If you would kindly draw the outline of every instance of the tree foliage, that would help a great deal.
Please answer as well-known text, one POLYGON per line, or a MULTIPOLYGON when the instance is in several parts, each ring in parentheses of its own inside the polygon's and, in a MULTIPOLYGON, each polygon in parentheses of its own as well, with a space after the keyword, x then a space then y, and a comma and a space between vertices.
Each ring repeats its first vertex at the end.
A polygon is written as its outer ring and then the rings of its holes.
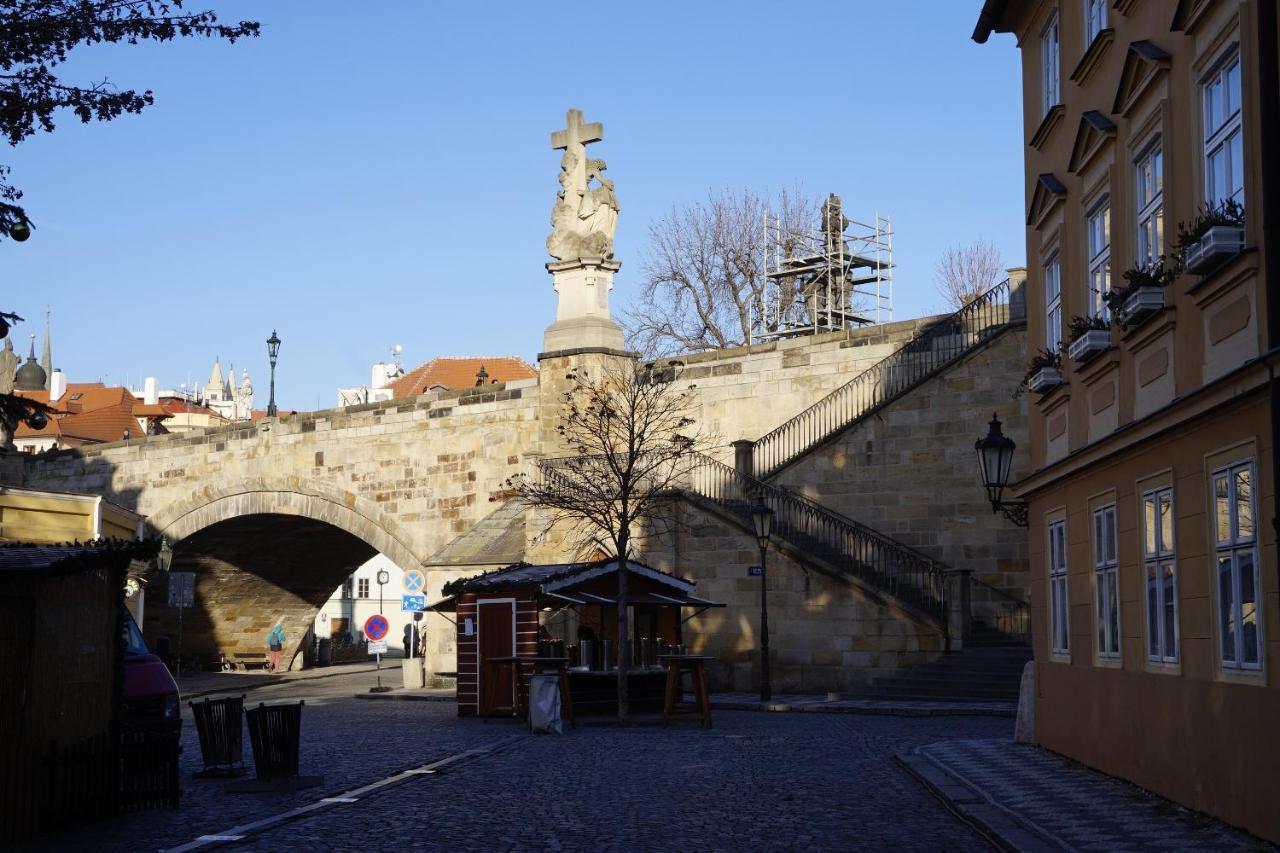
MULTIPOLYGON (((649 241, 642 259, 641 295, 623 315, 630 346, 651 357, 739 346, 751 340, 754 327, 767 321, 762 310, 769 284, 764 267, 765 215, 776 217, 779 227, 786 232, 816 232, 819 204, 798 191, 784 191, 774 200, 748 190, 735 194, 725 190, 710 192, 706 200, 675 208, 649 225, 649 241)), ((794 292, 778 295, 785 304, 796 299, 794 292)))
MULTIPOLYGON (((81 84, 64 82, 57 72, 76 46, 110 43, 137 44, 145 40, 163 42, 186 37, 219 38, 230 42, 259 35, 259 23, 243 21, 233 25, 220 24, 214 11, 184 12, 182 0, 8 0, 0 3, 0 132, 14 146, 39 132, 53 132, 57 113, 68 109, 82 122, 109 121, 127 113, 138 113, 154 103, 152 90, 117 89, 108 79, 81 84)), ((23 193, 9 182, 9 167, 0 165, 0 236, 22 239, 32 225, 24 209, 17 204, 23 193)))
MULTIPOLYGON (((678 388, 679 363, 660 366, 629 363, 603 369, 595 376, 579 368, 569 373, 570 390, 565 392, 557 432, 567 455, 543 459, 537 478, 521 478, 512 483, 517 496, 528 504, 551 509, 551 526, 564 525, 582 537, 581 546, 603 541, 618 560, 618 638, 630 637, 626 610, 627 576, 624 565, 635 541, 669 531, 674 523, 670 500, 675 491, 686 485, 711 440, 698 432, 689 413, 693 404, 691 387, 678 388)), ((627 710, 626 672, 629 665, 629 642, 618 642, 619 714, 625 717, 627 710)))
POLYGON ((958 310, 968 304, 1002 280, 1005 272, 1000 254, 993 243, 980 239, 967 246, 958 245, 948 249, 939 260, 935 273, 935 281, 939 292, 951 307, 958 310))

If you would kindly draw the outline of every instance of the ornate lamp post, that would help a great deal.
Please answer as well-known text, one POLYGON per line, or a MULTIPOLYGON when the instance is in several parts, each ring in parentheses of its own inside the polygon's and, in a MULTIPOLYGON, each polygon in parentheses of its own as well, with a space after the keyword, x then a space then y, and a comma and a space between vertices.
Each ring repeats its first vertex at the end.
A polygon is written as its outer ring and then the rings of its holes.
POLYGON ((771 701, 771 684, 769 666, 769 647, 767 597, 766 555, 774 512, 758 496, 757 501, 751 512, 752 520, 760 552, 761 570, 761 676, 760 697, 762 702, 771 701))
POLYGON ((277 416, 277 409, 274 396, 275 374, 279 349, 281 342, 274 329, 272 335, 266 342, 267 343, 270 365, 270 390, 269 401, 266 413, 268 417, 273 417, 277 416))
POLYGON ((988 434, 975 443, 981 481, 988 494, 994 512, 1003 512, 1007 519, 1021 527, 1028 527, 1027 506, 1026 501, 1006 501, 1001 498, 1008 483, 1016 443, 1002 433, 1000 419, 993 413, 988 434))

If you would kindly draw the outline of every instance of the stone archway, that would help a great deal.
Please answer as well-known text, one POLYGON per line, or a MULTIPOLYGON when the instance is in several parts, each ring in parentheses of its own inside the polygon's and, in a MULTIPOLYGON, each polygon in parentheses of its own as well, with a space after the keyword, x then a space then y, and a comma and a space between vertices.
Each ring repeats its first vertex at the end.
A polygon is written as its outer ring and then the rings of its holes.
MULTIPOLYGON (((422 564, 396 520, 351 493, 325 489, 322 485, 295 481, 286 488, 260 481, 205 489, 156 513, 150 522, 154 532, 175 542, 173 570, 196 572, 197 607, 185 612, 186 650, 205 659, 265 652, 265 635, 277 619, 283 619, 288 640, 282 660, 292 660, 319 607, 352 571, 377 552, 406 567, 422 564)), ((174 614, 158 607, 145 628, 150 636, 174 635, 174 614)))

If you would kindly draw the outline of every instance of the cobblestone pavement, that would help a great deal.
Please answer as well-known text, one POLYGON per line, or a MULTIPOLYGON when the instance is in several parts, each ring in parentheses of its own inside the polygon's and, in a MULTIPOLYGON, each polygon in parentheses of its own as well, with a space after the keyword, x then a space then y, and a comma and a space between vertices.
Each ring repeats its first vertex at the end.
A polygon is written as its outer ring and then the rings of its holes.
POLYGON ((949 800, 966 816, 1002 839, 1010 849, 1031 850, 1115 851, 1195 850, 1204 851, 1275 850, 1275 848, 1209 817, 1182 808, 1166 800, 1047 751, 1002 739, 951 739, 917 748, 901 759, 942 797, 949 800))
POLYGON ((758 694, 745 692, 712 693, 711 700, 713 709, 738 710, 767 710, 771 712, 794 712, 884 714, 903 716, 979 715, 1016 717, 1017 703, 995 702, 955 702, 898 700, 828 699, 825 695, 787 694, 775 695, 765 708, 758 694))

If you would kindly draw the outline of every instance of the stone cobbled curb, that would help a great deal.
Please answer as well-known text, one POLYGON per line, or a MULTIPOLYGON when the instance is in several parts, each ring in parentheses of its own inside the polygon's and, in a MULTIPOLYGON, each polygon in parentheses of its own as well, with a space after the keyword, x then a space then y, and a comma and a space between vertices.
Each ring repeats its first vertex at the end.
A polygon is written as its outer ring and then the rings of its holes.
POLYGON ((864 700, 831 700, 819 695, 781 695, 766 703, 761 702, 757 694, 745 693, 724 693, 711 695, 712 710, 742 710, 776 712, 834 713, 855 714, 878 714, 898 716, 979 716, 1016 717, 1016 705, 1012 703, 976 703, 864 700))

